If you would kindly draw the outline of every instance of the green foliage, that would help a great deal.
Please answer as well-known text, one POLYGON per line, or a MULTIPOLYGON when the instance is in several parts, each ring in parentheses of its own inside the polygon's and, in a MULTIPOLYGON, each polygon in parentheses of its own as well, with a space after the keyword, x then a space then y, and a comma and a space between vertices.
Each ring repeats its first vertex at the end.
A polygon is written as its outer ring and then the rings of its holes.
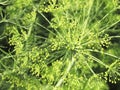
POLYGON ((114 13, 119 8, 120 8, 117 4, 117 0, 103 0, 105 1, 97 0, 59 0, 61 1, 53 0, 9 0, 11 1, 5 0, 7 1, 0 1, 0 5, 1 5, 7 2, 8 6, 0 9, 1 13, 0 19, 5 25, 0 27, 3 27, 4 32, 0 32, 1 38, 0 39, 1 41, 5 35, 8 40, 8 44, 12 47, 11 50, 4 50, 3 46, 0 41, 0 89, 3 90, 76 90, 108 90, 109 88, 106 82, 108 81, 113 83, 117 83, 120 79, 120 60, 119 55, 115 54, 115 50, 108 47, 112 47, 111 38, 107 32, 113 27, 120 21, 120 16, 114 13), (2 17, 2 9, 6 12, 4 17, 2 17))

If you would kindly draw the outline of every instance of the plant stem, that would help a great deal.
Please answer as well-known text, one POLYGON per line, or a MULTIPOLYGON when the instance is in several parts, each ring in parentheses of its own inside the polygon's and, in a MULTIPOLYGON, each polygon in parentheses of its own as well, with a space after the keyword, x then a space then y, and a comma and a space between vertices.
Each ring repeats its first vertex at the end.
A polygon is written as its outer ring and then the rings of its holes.
POLYGON ((62 76, 56 85, 55 88, 55 90, 57 86, 58 88, 63 82, 66 77, 70 71, 72 67, 73 66, 75 61, 74 57, 72 57, 72 60, 69 64, 64 75, 62 76))

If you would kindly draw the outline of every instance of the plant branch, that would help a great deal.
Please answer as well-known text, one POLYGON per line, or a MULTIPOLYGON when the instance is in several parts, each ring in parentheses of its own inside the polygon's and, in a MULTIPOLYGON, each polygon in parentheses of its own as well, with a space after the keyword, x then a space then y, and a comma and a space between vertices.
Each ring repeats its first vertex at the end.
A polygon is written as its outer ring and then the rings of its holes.
POLYGON ((70 71, 72 67, 73 66, 75 61, 74 57, 72 57, 72 60, 69 64, 64 75, 62 76, 56 85, 55 88, 60 86, 63 82, 66 77, 70 71))
POLYGON ((87 49, 88 51, 93 52, 101 53, 106 55, 120 60, 120 57, 118 57, 115 55, 109 53, 103 52, 97 50, 87 49))

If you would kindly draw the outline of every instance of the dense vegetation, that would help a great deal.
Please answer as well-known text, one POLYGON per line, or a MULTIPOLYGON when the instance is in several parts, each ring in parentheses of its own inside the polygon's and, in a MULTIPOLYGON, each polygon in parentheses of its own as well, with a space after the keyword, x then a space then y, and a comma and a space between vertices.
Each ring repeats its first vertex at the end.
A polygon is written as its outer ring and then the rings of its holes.
POLYGON ((120 90, 120 54, 120 4, 120 0, 0 0, 0 90, 113 90, 120 90))

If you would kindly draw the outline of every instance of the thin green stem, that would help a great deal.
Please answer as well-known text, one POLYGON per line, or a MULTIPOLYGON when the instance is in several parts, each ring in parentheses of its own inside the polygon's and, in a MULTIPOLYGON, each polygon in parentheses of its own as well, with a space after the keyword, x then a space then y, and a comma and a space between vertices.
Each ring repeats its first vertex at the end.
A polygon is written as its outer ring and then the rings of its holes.
POLYGON ((56 34, 49 29, 44 26, 41 24, 36 22, 36 24, 43 28, 51 33, 51 34, 56 35, 56 34))
POLYGON ((87 49, 87 50, 91 52, 95 52, 99 53, 112 57, 120 60, 120 57, 114 55, 109 53, 103 52, 97 50, 87 49))
POLYGON ((95 74, 95 73, 87 62, 86 60, 85 62, 87 66, 93 74, 94 76, 95 74))
POLYGON ((56 90, 57 87, 61 86, 61 85, 66 77, 70 71, 73 65, 74 65, 75 59, 76 58, 72 57, 72 60, 69 64, 65 72, 65 73, 60 79, 55 86, 55 90, 56 90))
POLYGON ((120 36, 110 36, 110 38, 120 38, 120 36))
POLYGON ((107 68, 110 67, 104 63, 99 59, 92 55, 85 53, 82 54, 86 55, 90 57, 95 61, 99 63, 107 68))

